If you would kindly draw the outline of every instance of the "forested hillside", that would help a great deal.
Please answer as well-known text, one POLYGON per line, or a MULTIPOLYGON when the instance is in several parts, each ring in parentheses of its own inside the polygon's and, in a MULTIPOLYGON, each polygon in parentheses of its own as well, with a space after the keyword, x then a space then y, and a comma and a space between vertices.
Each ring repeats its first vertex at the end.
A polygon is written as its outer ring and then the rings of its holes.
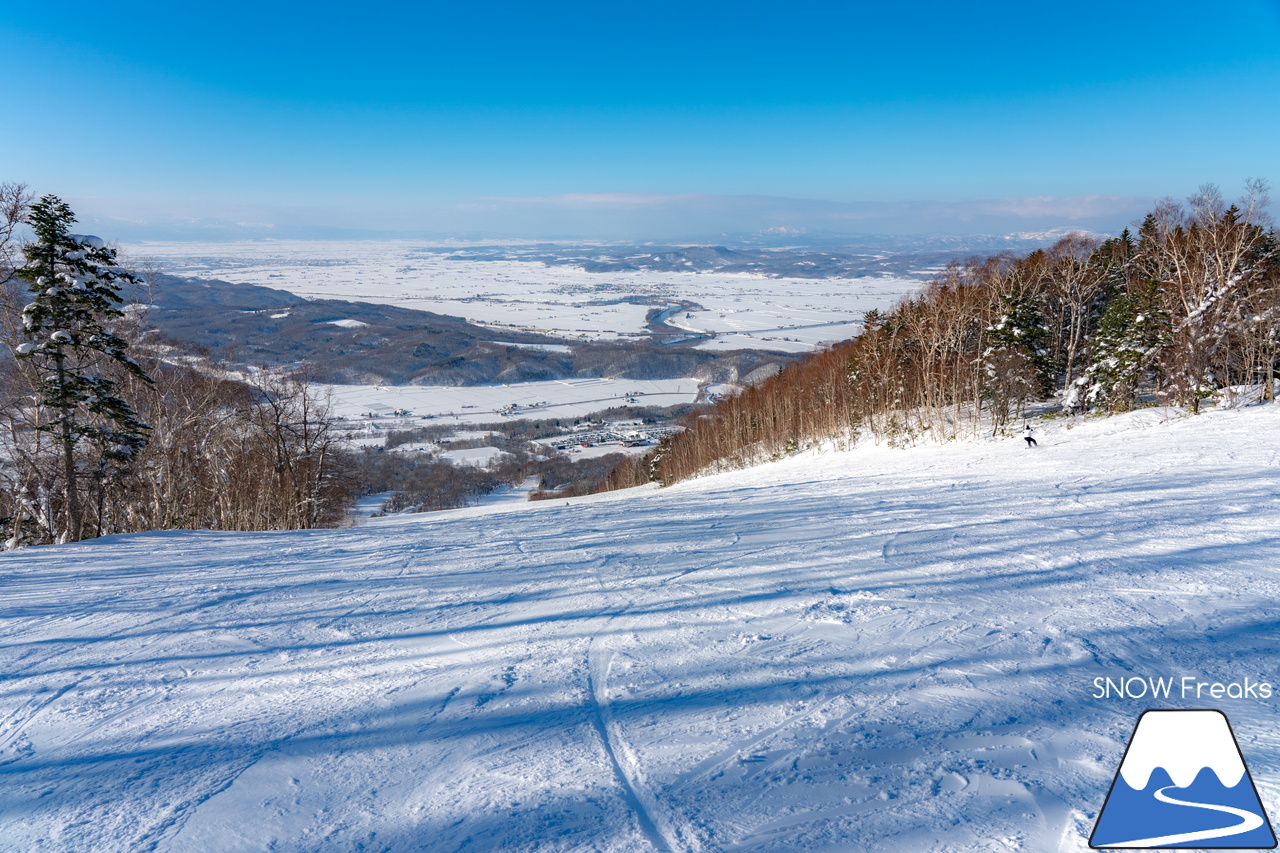
POLYGON ((886 313, 869 312, 861 335, 785 368, 779 375, 688 419, 684 433, 671 437, 649 457, 624 464, 607 482, 614 488, 655 480, 668 484, 714 468, 747 465, 828 440, 851 442, 861 437, 903 445, 927 436, 938 441, 999 431, 1026 414, 1029 403, 1051 401, 1067 412, 1121 412, 1149 402, 1170 403, 1197 413, 1203 401, 1221 394, 1247 393, 1273 400, 1280 332, 1280 248, 1266 212, 1267 194, 1262 183, 1250 183, 1245 199, 1230 205, 1215 187, 1206 187, 1185 203, 1161 202, 1136 229, 1102 241, 1076 235, 1022 257, 1003 255, 952 263, 930 283, 886 313))
POLYGON ((98 239, 70 233, 76 216, 58 197, 47 195, 36 202, 23 186, 3 183, 0 187, 0 549, 84 539, 118 532, 186 527, 249 530, 327 526, 343 518, 350 496, 337 470, 338 436, 324 404, 301 374, 265 370, 238 377, 202 364, 193 352, 155 341, 137 347, 145 329, 128 296, 146 283, 117 262, 115 251, 98 239), (35 238, 20 247, 18 236, 20 226, 30 226, 35 238))

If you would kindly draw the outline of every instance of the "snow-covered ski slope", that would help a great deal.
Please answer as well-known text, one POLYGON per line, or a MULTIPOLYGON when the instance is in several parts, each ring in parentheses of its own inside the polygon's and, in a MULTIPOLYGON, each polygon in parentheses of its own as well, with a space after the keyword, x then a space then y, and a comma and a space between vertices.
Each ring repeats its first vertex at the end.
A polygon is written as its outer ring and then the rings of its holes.
POLYGON ((1230 718, 1263 803, 1275 819, 1280 796, 1280 408, 1258 407, 1165 421, 1163 410, 1040 430, 1038 450, 1015 439, 899 450, 872 447, 795 459, 655 490, 374 521, 357 529, 263 534, 168 531, 0 556, 0 849, 23 851, 898 851, 1083 850, 1139 712, 1150 707, 1221 708, 1230 718), (1094 678, 1172 677, 1227 683, 1272 682, 1273 698, 1095 699, 1094 678))

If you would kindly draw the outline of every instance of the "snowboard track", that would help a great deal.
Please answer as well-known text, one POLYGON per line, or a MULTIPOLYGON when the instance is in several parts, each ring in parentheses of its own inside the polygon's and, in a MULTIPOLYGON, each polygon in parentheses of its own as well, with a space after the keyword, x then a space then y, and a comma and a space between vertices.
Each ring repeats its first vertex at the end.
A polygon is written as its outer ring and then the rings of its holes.
POLYGON ((586 662, 587 678, 587 693, 591 706, 591 721, 598 735, 615 777, 622 791, 622 797, 635 816, 641 831, 656 852, 663 853, 682 853, 683 848, 673 842, 659 827, 658 822, 645 801, 653 799, 651 794, 641 786, 632 761, 620 756, 624 749, 616 724, 613 720, 608 697, 607 676, 614 655, 611 651, 606 654, 595 653, 596 639, 592 637, 588 649, 586 662))

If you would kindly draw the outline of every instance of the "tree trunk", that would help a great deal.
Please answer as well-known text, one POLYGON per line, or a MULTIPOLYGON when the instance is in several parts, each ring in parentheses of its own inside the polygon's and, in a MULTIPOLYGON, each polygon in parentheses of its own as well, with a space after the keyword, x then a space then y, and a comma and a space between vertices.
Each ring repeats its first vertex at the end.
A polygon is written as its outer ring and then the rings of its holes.
POLYGON ((75 443, 70 424, 68 420, 64 418, 61 425, 61 438, 63 449, 63 455, 65 483, 65 494, 67 503, 68 525, 67 529, 70 541, 80 541, 82 537, 81 524, 81 511, 76 476, 74 454, 75 443))
MULTIPOLYGON (((63 410, 60 426, 60 436, 62 445, 68 522, 67 533, 70 541, 80 541, 82 537, 81 511, 74 459, 75 440, 70 421, 70 412, 63 410)), ((58 385, 61 390, 66 387, 65 374, 62 357, 60 353, 55 359, 58 385)))

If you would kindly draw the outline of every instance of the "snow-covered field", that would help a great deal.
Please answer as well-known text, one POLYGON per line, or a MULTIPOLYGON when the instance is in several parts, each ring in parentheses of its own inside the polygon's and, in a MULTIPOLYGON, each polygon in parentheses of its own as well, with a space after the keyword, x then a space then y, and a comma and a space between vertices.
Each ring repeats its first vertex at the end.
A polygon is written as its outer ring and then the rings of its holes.
POLYGON ((437 423, 493 423, 505 417, 515 419, 578 418, 613 407, 626 406, 629 400, 640 406, 664 407, 694 402, 698 395, 698 382, 694 379, 643 380, 596 378, 573 378, 569 379, 501 385, 463 386, 388 386, 316 385, 318 391, 328 394, 335 416, 353 420, 371 414, 381 423, 400 426, 420 426, 422 417, 427 416, 437 423), (398 417, 392 414, 397 411, 408 411, 410 415, 398 417))
POLYGON ((441 458, 445 459, 456 465, 476 467, 488 467, 496 465, 505 457, 511 456, 498 448, 490 447, 481 447, 459 450, 445 451, 440 454, 441 458))
POLYGON ((255 534, 177 532, 143 534, 0 555, 0 848, 25 851, 835 851, 1082 851, 1139 713, 1149 707, 1221 708, 1229 717, 1267 809, 1280 805, 1280 689, 1269 698, 1096 698, 1094 678, 1182 677, 1220 683, 1280 682, 1280 460, 1277 409, 1261 407, 1165 421, 1160 410, 1074 425, 1046 424, 1034 451, 1017 439, 901 450, 871 447, 780 462, 670 487, 535 504, 502 503, 449 513, 375 520, 355 529, 255 534))
POLYGON ((719 335, 703 346, 722 349, 749 348, 804 352, 823 342, 851 338, 867 309, 890 307, 900 296, 920 286, 918 280, 894 278, 822 279, 771 278, 738 274, 648 272, 596 273, 526 261, 482 261, 451 258, 440 249, 425 250, 422 243, 398 241, 253 241, 229 243, 140 243, 125 247, 130 258, 154 261, 164 272, 276 287, 305 297, 349 299, 396 305, 466 318, 479 323, 542 331, 576 338, 597 339, 645 333, 645 316, 652 306, 665 301, 691 300, 704 308, 679 324, 719 335), (632 304, 624 299, 648 300, 649 304, 632 304))

